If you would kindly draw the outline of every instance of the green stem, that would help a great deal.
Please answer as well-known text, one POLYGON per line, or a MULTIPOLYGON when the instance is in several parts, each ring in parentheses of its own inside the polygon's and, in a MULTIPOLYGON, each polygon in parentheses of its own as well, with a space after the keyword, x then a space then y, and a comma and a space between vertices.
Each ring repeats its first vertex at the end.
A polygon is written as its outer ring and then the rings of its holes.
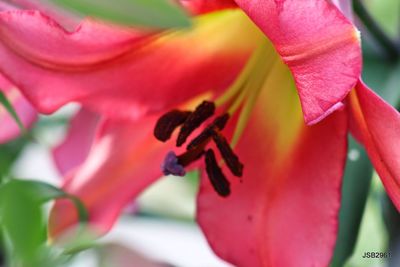
POLYGON ((397 46, 395 42, 385 33, 372 17, 367 10, 363 4, 361 0, 353 0, 353 7, 355 12, 359 18, 374 38, 385 51, 391 60, 396 61, 400 58, 400 50, 397 46))

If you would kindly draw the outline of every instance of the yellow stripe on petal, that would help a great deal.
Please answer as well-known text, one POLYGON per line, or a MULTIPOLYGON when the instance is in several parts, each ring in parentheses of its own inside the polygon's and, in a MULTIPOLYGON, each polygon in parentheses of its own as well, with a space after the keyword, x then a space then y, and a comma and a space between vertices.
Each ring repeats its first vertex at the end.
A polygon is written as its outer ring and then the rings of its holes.
POLYGON ((179 31, 174 31, 162 37, 157 41, 162 42, 181 42, 186 45, 185 49, 190 49, 193 54, 193 48, 202 53, 218 51, 220 53, 220 48, 224 46, 226 54, 227 53, 242 51, 250 51, 256 48, 260 41, 265 38, 264 35, 246 15, 240 9, 228 10, 220 11, 199 16, 194 19, 193 28, 179 31), (201 46, 197 45, 201 42, 201 46), (194 43, 194 47, 190 45, 194 43))
POLYGON ((4 60, 0 70, 13 81, 19 81, 19 88, 42 113, 50 113, 69 102, 78 102, 87 107, 108 117, 136 119, 144 115, 176 107, 190 99, 210 90, 217 96, 230 85, 258 44, 263 35, 241 10, 226 10, 203 15, 194 18, 193 28, 184 30, 163 32, 152 34, 106 26, 92 21, 84 21, 76 31, 69 33, 50 18, 38 12, 14 12, 3 14, 0 20, 0 57, 4 60))
POLYGON ((294 80, 287 66, 278 58, 275 64, 265 83, 254 112, 258 119, 260 124, 261 132, 265 132, 274 133, 274 144, 268 144, 275 148, 276 152, 276 158, 277 162, 281 161, 288 152, 292 150, 294 145, 301 136, 301 133, 304 128, 303 116, 294 80))

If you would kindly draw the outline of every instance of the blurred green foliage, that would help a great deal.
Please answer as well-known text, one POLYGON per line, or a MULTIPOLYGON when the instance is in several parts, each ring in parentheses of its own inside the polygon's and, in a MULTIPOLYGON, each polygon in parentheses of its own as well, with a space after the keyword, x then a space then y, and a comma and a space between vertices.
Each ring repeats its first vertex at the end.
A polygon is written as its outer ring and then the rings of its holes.
POLYGON ((363 48, 364 55, 363 60, 364 60, 363 77, 364 81, 376 92, 389 103, 394 106, 398 106, 400 99, 400 62, 392 62, 385 59, 377 52, 367 45, 367 42, 364 42, 365 44, 363 48))
POLYGON ((0 204, 1 224, 7 249, 9 252, 11 263, 15 266, 28 266, 30 265, 37 266, 36 261, 39 251, 46 241, 45 226, 40 205, 39 204, 34 195, 30 194, 21 184, 10 181, 0 187, 0 204))
POLYGON ((22 150, 26 144, 28 142, 26 138, 19 138, 19 139, 9 142, 5 144, 0 144, 0 181, 5 177, 7 177, 14 162, 18 157, 22 150))
POLYGON ((342 188, 342 200, 340 214, 339 232, 331 267, 341 267, 352 254, 357 240, 361 221, 368 195, 372 176, 373 168, 364 150, 361 145, 357 143, 354 139, 350 138, 349 143, 349 151, 342 188))
POLYGON ((400 28, 400 1, 396 0, 364 0, 365 3, 368 9, 375 20, 383 27, 384 31, 388 33, 392 38, 397 39, 399 38, 400 28))
MULTIPOLYGON (((383 224, 381 199, 385 192, 379 179, 375 173, 369 196, 366 200, 365 190, 368 186, 368 179, 361 180, 360 175, 365 176, 371 167, 367 163, 363 164, 359 163, 359 168, 352 175, 347 168, 343 188, 343 198, 340 222, 341 227, 333 266, 343 266, 344 261, 346 267, 358 267, 383 266, 386 259, 366 259, 361 256, 366 252, 386 252, 388 241, 385 225, 391 226, 390 234, 396 226, 400 228, 398 216, 385 216, 386 224, 383 224), (361 213, 364 201, 367 200, 365 212, 361 213), (356 226, 361 214, 363 214, 361 225, 356 226), (350 211, 359 204, 359 209, 350 211), (357 243, 353 242, 357 236, 357 243), (354 250, 352 255, 348 252, 354 250), (349 261, 344 260, 350 256, 349 261), (351 248, 352 244, 357 246, 351 248)), ((375 91, 388 102, 398 108, 400 104, 400 62, 384 56, 381 46, 377 49, 378 42, 372 40, 372 36, 368 34, 368 29, 361 28, 363 41, 363 80, 375 91)), ((398 42, 400 26, 400 1, 396 0, 379 1, 374 0, 363 1, 377 24, 383 32, 392 38, 392 42, 400 49, 398 42)))
POLYGON ((361 225, 359 234, 354 252, 344 266, 347 267, 383 267, 385 263, 385 259, 368 259, 362 257, 365 252, 385 252, 387 248, 387 235, 381 213, 380 197, 384 191, 380 179, 374 174, 371 187, 361 225))
POLYGON ((50 247, 46 246, 47 236, 46 220, 44 220, 44 215, 42 205, 51 200, 61 198, 68 198, 75 203, 82 222, 87 219, 87 213, 82 203, 76 198, 51 185, 39 181, 27 180, 20 180, 13 179, 4 181, 0 188, 0 224, 4 237, 3 242, 8 253, 8 258, 10 266, 21 267, 34 267, 53 266, 48 264, 55 262, 51 258, 50 247))

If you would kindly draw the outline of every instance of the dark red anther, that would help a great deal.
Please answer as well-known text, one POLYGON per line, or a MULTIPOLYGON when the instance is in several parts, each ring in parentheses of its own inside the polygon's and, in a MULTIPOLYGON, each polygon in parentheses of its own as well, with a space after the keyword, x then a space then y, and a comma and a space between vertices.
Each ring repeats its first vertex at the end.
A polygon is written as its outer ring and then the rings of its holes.
POLYGON ((154 136, 159 140, 163 142, 169 140, 174 130, 180 125, 184 123, 191 113, 192 112, 186 111, 173 110, 169 112, 160 117, 157 122, 154 131, 154 136))
POLYGON ((187 149, 188 150, 194 149, 198 146, 207 141, 212 136, 212 132, 215 130, 223 130, 230 117, 227 113, 226 114, 219 116, 210 124, 195 138, 188 144, 187 149))
POLYGON ((223 130, 225 127, 230 117, 231 116, 227 113, 224 114, 219 116, 215 118, 215 119, 211 125, 210 129, 211 128, 217 128, 219 130, 223 130))
POLYGON ((212 102, 207 101, 203 101, 188 117, 181 128, 178 136, 176 145, 179 147, 186 142, 187 139, 190 134, 196 129, 205 121, 214 114, 215 110, 215 104, 212 102))
POLYGON ((215 191, 222 197, 226 197, 230 195, 230 184, 229 182, 218 165, 214 152, 210 149, 208 149, 205 154, 205 157, 206 171, 210 181, 215 191))
POLYGON ((213 131, 212 135, 213 139, 217 146, 220 152, 222 157, 225 161, 228 167, 234 175, 238 177, 242 177, 243 173, 243 165, 240 161, 238 157, 233 151, 225 137, 221 135, 219 131, 213 131))

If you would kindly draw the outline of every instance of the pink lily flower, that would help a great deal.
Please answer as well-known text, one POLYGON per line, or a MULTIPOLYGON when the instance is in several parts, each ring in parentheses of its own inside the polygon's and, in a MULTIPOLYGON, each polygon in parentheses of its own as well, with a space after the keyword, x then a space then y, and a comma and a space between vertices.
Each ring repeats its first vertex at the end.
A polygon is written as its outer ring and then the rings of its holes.
POLYGON ((100 116, 94 113, 84 109, 82 109, 71 119, 68 132, 63 142, 53 149, 53 157, 56 165, 60 173, 64 175, 78 166, 85 160, 90 150, 91 145, 93 141, 98 124, 100 120, 100 116))
MULTIPOLYGON (((109 26, 90 20, 84 20, 75 31, 69 32, 44 14, 33 11, 4 12, 0 14, 0 72, 17 84, 28 98, 41 112, 50 113, 66 103, 74 101, 99 114, 102 118, 87 156, 66 164, 64 189, 80 197, 90 211, 90 224, 101 233, 108 231, 126 204, 131 202, 140 192, 161 176, 160 164, 164 162, 164 171, 182 175, 185 171, 181 157, 174 158, 171 149, 177 154, 185 153, 185 147, 175 148, 176 133, 167 143, 158 142, 153 135, 154 125, 160 125, 160 118, 167 118, 165 126, 178 126, 166 113, 172 110, 193 110, 204 100, 215 103, 216 109, 200 119, 229 114, 225 130, 215 128, 202 144, 207 150, 205 168, 202 158, 190 167, 200 167, 203 171, 197 203, 197 219, 214 251, 221 257, 238 266, 328 266, 332 254, 337 232, 341 182, 347 149, 347 135, 350 129, 364 145, 394 203, 400 208, 399 180, 400 176, 400 115, 360 81, 361 65, 360 43, 357 30, 332 3, 325 0, 284 1, 260 0, 198 0, 182 2, 194 15, 194 27, 189 30, 154 32, 109 26), (227 164, 219 169, 213 154, 222 154, 227 164), (232 143, 234 150, 227 148, 224 136, 232 143), (217 140, 217 147, 211 139, 217 140)), ((51 235, 57 235, 77 223, 77 214, 70 202, 57 200, 50 217, 51 235)), ((188 163, 198 158, 191 155, 188 163)), ((160 131, 168 139, 169 132, 160 131)), ((179 116, 189 113, 176 111, 179 116)), ((205 128, 198 127, 197 134, 205 128)), ((91 129, 87 136, 94 136, 91 129)))

